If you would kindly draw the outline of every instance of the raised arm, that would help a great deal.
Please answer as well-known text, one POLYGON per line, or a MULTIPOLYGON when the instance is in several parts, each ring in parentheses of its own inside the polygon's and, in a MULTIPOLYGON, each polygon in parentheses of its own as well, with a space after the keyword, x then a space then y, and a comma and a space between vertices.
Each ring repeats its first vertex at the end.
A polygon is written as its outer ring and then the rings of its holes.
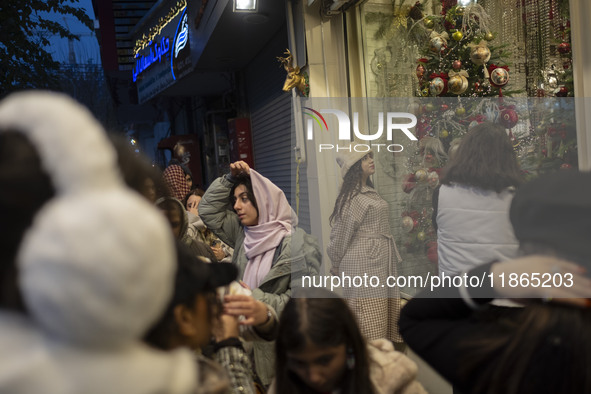
POLYGON ((236 214, 231 207, 229 195, 233 184, 229 175, 224 175, 213 182, 207 190, 199 205, 199 213, 201 218, 208 228, 228 245, 234 248, 237 237, 243 230, 238 218, 236 214))

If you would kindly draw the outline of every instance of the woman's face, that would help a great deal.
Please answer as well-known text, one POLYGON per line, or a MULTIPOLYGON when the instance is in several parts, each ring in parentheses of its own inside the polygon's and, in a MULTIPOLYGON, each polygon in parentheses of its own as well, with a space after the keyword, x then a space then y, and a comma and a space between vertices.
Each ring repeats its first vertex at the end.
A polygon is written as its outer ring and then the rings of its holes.
POLYGON ((176 316, 178 325, 183 336, 185 344, 194 349, 201 348, 208 344, 212 334, 212 316, 210 316, 210 309, 207 297, 202 294, 198 294, 192 307, 187 307, 183 305, 178 305, 181 309, 181 315, 176 316), (179 322, 178 319, 183 319, 179 322))
POLYGON ((143 185, 142 194, 149 200, 153 203, 156 201, 156 190, 154 181, 150 178, 146 178, 143 185))
POLYGON ((375 163, 373 157, 373 152, 370 152, 364 156, 361 160, 361 165, 364 178, 365 177, 369 177, 369 176, 374 174, 375 172, 375 163))
POLYGON ((185 176, 186 182, 190 190, 192 187, 192 185, 193 183, 191 175, 187 174, 185 174, 185 176))
POLYGON ((189 197, 187 201, 187 207, 186 207, 188 211, 196 215, 198 215, 198 206, 202 198, 201 196, 195 195, 194 194, 190 196, 189 197))
POLYGON ((235 202, 233 207, 239 218, 241 222, 244 226, 253 226, 258 224, 258 214, 257 210, 249 199, 246 186, 241 184, 235 188, 234 193, 235 202))
POLYGON ((174 236, 176 239, 180 239, 181 231, 183 223, 182 219, 182 215, 179 209, 170 209, 172 210, 163 209, 162 211, 165 215, 169 222, 174 236))
POLYGON ((338 388, 346 372, 346 345, 342 344, 337 346, 318 346, 309 342, 304 348, 296 352, 287 352, 287 365, 290 371, 294 373, 310 388, 317 392, 330 392, 338 388))

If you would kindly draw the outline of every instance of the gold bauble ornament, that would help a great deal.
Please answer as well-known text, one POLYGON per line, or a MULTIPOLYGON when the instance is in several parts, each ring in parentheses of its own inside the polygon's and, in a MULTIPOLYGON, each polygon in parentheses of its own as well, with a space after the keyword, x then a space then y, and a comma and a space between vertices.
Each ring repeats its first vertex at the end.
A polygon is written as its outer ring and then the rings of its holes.
POLYGON ((467 90, 468 86, 469 85, 468 80, 465 76, 457 74, 451 77, 448 82, 448 90, 452 93, 458 95, 462 94, 463 93, 467 90))
POLYGON ((430 50, 433 52, 438 53, 442 51, 447 46, 447 42, 444 36, 436 36, 430 39, 430 50))
POLYGON ((444 130, 441 130, 439 134, 440 138, 447 138, 449 136, 449 132, 447 130, 443 129, 444 130))
POLYGON ((463 33, 462 32, 458 30, 452 34, 452 39, 456 41, 460 41, 463 37, 463 33))
POLYGON ((424 241, 426 238, 426 234, 422 231, 421 231, 417 233, 417 239, 420 241, 424 241))
POLYGON ((490 60, 491 54, 490 50, 487 46, 486 41, 482 41, 477 45, 472 47, 470 54, 470 58, 473 63, 479 66, 484 66, 483 70, 485 79, 489 78, 488 68, 487 70, 486 63, 490 60))
POLYGON ((412 231, 414 229, 414 225, 415 225, 414 221, 410 216, 406 216, 402 218, 402 226, 403 230, 407 232, 407 233, 412 231))
POLYGON ((430 103, 427 103, 425 107, 425 110, 428 112, 432 112, 435 108, 434 104, 430 103))
POLYGON ((425 26, 430 29, 434 27, 434 21, 430 18, 426 18, 424 21, 425 26))
POLYGON ((491 53, 489 48, 485 45, 480 45, 473 47, 471 51, 470 58, 473 63, 477 65, 485 65, 490 59, 491 53))
POLYGON ((489 32, 488 32, 484 35, 484 39, 487 41, 491 41, 495 38, 494 37, 493 33, 489 32))
POLYGON ((420 169, 415 172, 415 179, 419 182, 425 181, 426 180, 428 175, 426 170, 422 169, 420 169))
POLYGON ((427 88, 423 88, 421 91, 421 95, 424 97, 428 97, 429 95, 429 89, 427 88))
POLYGON ((433 171, 431 172, 429 172, 427 179, 427 180, 429 187, 434 188, 438 186, 439 182, 439 176, 437 172, 433 171))
POLYGON ((456 107, 455 113, 457 116, 461 116, 465 115, 466 111, 464 107, 458 107, 457 109, 456 107))

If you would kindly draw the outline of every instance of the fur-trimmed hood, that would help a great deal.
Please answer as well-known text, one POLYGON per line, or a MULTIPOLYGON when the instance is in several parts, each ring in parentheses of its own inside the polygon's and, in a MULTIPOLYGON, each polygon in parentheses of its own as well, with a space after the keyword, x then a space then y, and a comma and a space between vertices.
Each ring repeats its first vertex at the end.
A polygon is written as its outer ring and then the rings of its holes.
POLYGON ((416 380, 418 369, 417 365, 409 358, 402 353, 395 350, 392 343, 385 339, 379 339, 370 342, 367 347, 370 360, 370 377, 375 389, 375 392, 379 394, 389 394, 393 393, 408 394, 426 394, 425 390, 420 383, 416 380))

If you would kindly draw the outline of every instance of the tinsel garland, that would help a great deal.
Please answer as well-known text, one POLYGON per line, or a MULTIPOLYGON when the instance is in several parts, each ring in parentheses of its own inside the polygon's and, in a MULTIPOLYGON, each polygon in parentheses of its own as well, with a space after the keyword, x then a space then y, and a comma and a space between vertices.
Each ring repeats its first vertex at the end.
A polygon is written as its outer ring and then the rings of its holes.
POLYGON ((465 33, 471 25, 476 25, 478 29, 483 32, 490 32, 491 19, 489 15, 481 5, 475 3, 471 3, 464 7, 463 13, 461 30, 465 33))

